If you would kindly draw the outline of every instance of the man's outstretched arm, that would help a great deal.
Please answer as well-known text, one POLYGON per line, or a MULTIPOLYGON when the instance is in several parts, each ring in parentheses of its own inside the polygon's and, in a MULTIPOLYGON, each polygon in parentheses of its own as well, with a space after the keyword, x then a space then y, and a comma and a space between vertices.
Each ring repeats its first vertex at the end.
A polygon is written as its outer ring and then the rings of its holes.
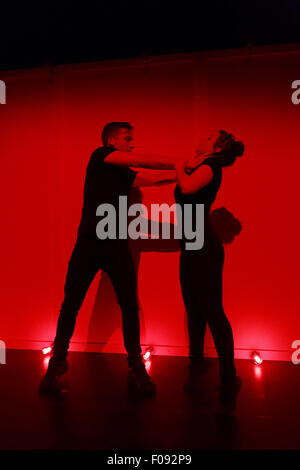
POLYGON ((174 183, 177 181, 176 174, 175 170, 161 171, 142 170, 138 171, 134 181, 132 185, 133 187, 156 186, 174 183))
POLYGON ((175 168, 174 160, 160 155, 154 154, 141 154, 133 152, 128 152, 114 151, 105 157, 105 163, 115 164, 121 166, 131 166, 135 168, 141 168, 161 170, 171 170, 175 168))

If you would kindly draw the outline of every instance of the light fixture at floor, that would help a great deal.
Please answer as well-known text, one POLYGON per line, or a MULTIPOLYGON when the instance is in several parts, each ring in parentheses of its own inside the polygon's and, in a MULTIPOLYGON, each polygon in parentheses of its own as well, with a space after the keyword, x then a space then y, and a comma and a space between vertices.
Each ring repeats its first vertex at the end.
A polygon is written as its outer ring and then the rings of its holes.
POLYGON ((261 357, 260 353, 256 351, 253 351, 251 354, 251 358, 253 362, 256 366, 258 366, 262 364, 263 360, 261 357))
POLYGON ((43 354, 46 355, 50 353, 52 349, 51 347, 45 347, 47 348, 43 348, 42 351, 43 354))
POLYGON ((150 360, 152 352, 153 352, 153 348, 152 346, 148 346, 145 350, 145 353, 143 355, 143 359, 146 361, 150 360))

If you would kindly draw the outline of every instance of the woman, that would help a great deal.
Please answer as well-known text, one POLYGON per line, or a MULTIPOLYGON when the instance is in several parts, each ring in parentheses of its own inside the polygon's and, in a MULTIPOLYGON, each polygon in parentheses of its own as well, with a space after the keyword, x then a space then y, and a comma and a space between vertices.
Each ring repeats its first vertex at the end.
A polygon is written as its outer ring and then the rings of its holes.
POLYGON ((234 362, 234 350, 232 330, 229 322, 224 312, 222 300, 222 275, 224 259, 224 251, 223 246, 210 226, 209 221, 209 213, 221 184, 222 176, 222 168, 233 164, 238 156, 243 155, 244 147, 241 142, 237 142, 231 134, 221 130, 216 134, 212 134, 206 139, 202 140, 197 150, 197 156, 190 162, 180 161, 176 163, 177 184, 174 195, 177 204, 180 204, 184 217, 184 204, 191 204, 196 211, 196 204, 204 204, 204 244, 201 250, 185 250, 185 239, 181 240, 180 279, 184 303, 187 312, 190 347, 190 355, 191 375, 203 372, 203 360, 204 338, 206 322, 210 328, 218 355, 220 368, 220 398, 218 412, 231 412, 235 407, 236 397, 241 385, 241 379, 237 377, 234 362))

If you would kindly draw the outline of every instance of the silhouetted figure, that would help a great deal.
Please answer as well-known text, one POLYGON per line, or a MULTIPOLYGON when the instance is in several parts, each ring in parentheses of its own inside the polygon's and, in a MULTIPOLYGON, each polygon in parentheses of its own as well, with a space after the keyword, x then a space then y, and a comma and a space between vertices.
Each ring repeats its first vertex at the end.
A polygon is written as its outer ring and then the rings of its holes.
POLYGON ((152 396, 155 392, 155 386, 147 373, 141 357, 139 314, 136 273, 126 233, 125 238, 119 237, 119 222, 122 211, 119 207, 120 196, 128 197, 132 186, 156 185, 175 181, 175 171, 150 173, 132 170, 130 167, 150 169, 170 170, 174 169, 174 163, 167 159, 158 155, 143 155, 132 152, 133 146, 133 127, 127 122, 114 122, 106 125, 102 132, 103 147, 99 147, 93 152, 87 167, 84 189, 83 209, 76 242, 69 263, 65 285, 65 294, 58 321, 52 356, 46 373, 40 385, 39 392, 47 392, 57 388, 59 377, 68 370, 67 358, 69 343, 74 331, 77 315, 90 285, 99 269, 104 270, 109 276, 115 291, 122 314, 123 335, 127 356, 130 383, 144 396, 152 396), (100 234, 96 230, 99 223, 98 207, 103 204, 109 204, 115 211, 116 235, 106 237, 105 223, 100 234))
POLYGON ((175 198, 177 203, 181 205, 183 214, 185 210, 185 204, 191 204, 195 215, 197 204, 204 204, 204 246, 198 250, 186 250, 186 239, 181 240, 180 279, 183 298, 187 313, 190 348, 189 353, 190 357, 191 373, 186 389, 191 388, 197 377, 206 371, 203 353, 203 347, 206 322, 211 331, 219 359, 221 388, 220 395, 219 412, 233 411, 235 404, 236 396, 242 381, 237 377, 234 362, 234 348, 232 330, 223 308, 222 293, 222 278, 224 258, 224 248, 211 226, 209 216, 211 206, 214 202, 222 180, 222 168, 233 164, 238 156, 243 154, 244 146, 240 142, 236 142, 233 136, 221 130, 218 134, 213 134, 201 142, 197 150, 198 154, 191 167, 179 161, 176 165, 178 184, 175 189, 175 198))

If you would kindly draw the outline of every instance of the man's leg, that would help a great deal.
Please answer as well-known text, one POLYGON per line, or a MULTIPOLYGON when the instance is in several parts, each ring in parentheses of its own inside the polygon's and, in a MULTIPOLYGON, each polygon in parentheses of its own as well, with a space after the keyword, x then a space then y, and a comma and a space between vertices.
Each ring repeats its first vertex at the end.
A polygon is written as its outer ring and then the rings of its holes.
POLYGON ((65 285, 65 294, 58 320, 55 340, 51 358, 49 362, 48 369, 40 385, 39 392, 47 392, 57 387, 57 382, 60 376, 67 371, 68 367, 66 359, 68 353, 69 343, 74 331, 77 315, 90 285, 99 268, 99 260, 97 256, 96 245, 88 240, 76 241, 76 243, 69 262, 65 285))
POLYGON ((116 247, 111 253, 108 260, 103 268, 109 276, 116 293, 117 299, 121 309, 122 315, 123 338, 125 348, 128 354, 128 364, 131 366, 141 361, 140 329, 139 318, 139 308, 137 296, 137 280, 135 268, 129 247, 124 243, 120 248, 116 247))
POLYGON ((114 250, 104 268, 110 277, 116 293, 117 299, 121 309, 124 345, 128 355, 127 359, 130 373, 129 377, 135 388, 145 396, 153 396, 155 393, 155 386, 147 373, 141 357, 140 333, 139 316, 139 308, 137 296, 137 281, 135 268, 131 253, 128 245, 124 242, 119 248, 114 250))
POLYGON ((69 262, 64 291, 65 293, 58 320, 55 341, 54 339, 53 355, 61 358, 65 358, 69 347, 69 343, 75 329, 76 317, 85 297, 89 287, 99 269, 99 259, 97 255, 97 245, 92 241, 84 239, 76 242, 74 249, 69 262))

